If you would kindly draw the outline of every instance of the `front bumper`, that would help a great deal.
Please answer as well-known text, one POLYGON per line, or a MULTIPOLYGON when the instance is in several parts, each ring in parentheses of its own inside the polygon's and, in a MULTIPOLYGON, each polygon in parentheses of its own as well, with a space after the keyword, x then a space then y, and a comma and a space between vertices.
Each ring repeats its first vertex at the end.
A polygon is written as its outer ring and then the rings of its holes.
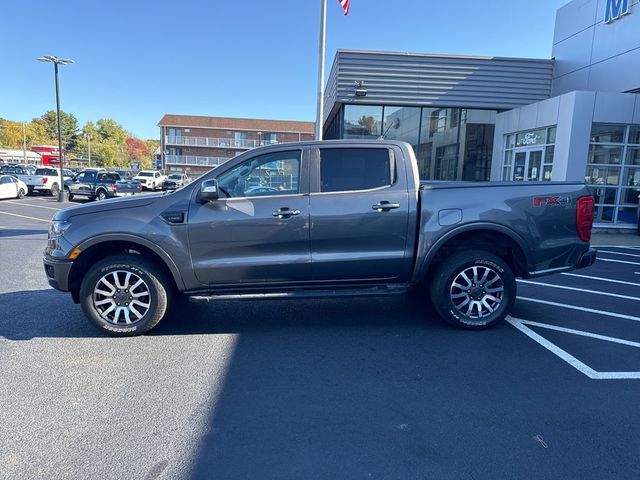
POLYGON ((70 273, 73 263, 71 260, 56 260, 45 256, 43 259, 45 272, 50 286, 61 291, 69 291, 69 279, 70 273))
POLYGON ((578 269, 589 267, 595 263, 597 255, 597 251, 590 247, 589 251, 583 254, 578 261, 576 267, 578 269))

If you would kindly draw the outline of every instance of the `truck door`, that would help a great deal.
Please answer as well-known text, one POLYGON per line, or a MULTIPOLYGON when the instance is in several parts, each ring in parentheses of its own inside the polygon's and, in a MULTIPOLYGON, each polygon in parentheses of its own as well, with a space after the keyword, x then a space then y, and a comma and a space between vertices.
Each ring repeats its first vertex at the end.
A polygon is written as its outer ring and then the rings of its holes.
POLYGON ((92 171, 88 172, 85 172, 84 178, 80 181, 78 185, 79 193, 82 195, 92 196, 95 195, 95 190, 97 178, 97 172, 92 171))
POLYGON ((408 234, 415 235, 415 231, 408 232, 409 216, 409 202, 416 202, 415 198, 409 198, 404 161, 399 150, 385 146, 355 144, 354 147, 338 147, 326 146, 314 151, 314 175, 310 200, 311 226, 311 251, 314 279, 319 281, 346 280, 387 280, 402 281, 408 279, 412 265, 413 251, 408 251, 408 234))
POLYGON ((231 165, 226 169, 223 165, 216 170, 220 193, 219 200, 203 204, 193 197, 189 207, 188 224, 188 234, 194 272, 199 281, 205 284, 253 284, 297 282, 311 280, 311 269, 309 235, 309 162, 307 149, 293 148, 291 150, 262 154, 231 165), (270 173, 275 167, 282 175, 277 176, 278 182, 273 181, 270 173))
POLYGON ((81 172, 73 177, 73 178, 69 183, 69 190, 71 194, 79 194, 80 186, 83 181, 86 174, 87 173, 81 172))

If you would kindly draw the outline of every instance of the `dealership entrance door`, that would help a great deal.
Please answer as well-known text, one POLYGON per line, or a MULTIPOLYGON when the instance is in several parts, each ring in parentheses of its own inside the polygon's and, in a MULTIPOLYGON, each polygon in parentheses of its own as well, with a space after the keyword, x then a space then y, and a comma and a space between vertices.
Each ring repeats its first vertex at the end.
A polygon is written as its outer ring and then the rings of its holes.
POLYGON ((510 180, 519 181, 542 181, 543 179, 542 167, 543 161, 544 148, 531 148, 527 149, 518 149, 514 151, 514 159, 513 178, 510 180))

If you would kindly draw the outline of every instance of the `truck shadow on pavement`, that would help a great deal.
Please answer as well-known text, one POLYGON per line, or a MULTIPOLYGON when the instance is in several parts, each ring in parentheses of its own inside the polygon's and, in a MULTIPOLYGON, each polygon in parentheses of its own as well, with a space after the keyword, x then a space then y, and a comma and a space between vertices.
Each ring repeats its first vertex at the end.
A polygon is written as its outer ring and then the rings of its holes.
MULTIPOLYGON (((413 294, 408 296, 370 299, 288 300, 228 301, 205 305, 183 302, 179 308, 173 308, 168 315, 148 336, 192 335, 261 332, 276 333, 283 330, 295 330, 308 332, 330 330, 334 328, 364 330, 375 326, 400 324, 417 326, 431 325, 431 328, 450 329, 439 321, 433 312, 423 312, 425 304, 413 294)), ((94 337, 109 338, 107 334, 98 330, 86 319, 80 306, 72 302, 69 294, 51 289, 0 293, 0 338, 11 340, 26 340, 42 337, 72 337, 87 338, 94 337)))
POLYGON ((46 237, 47 232, 47 228, 41 229, 22 229, 0 228, 0 238, 34 235, 45 235, 46 237))

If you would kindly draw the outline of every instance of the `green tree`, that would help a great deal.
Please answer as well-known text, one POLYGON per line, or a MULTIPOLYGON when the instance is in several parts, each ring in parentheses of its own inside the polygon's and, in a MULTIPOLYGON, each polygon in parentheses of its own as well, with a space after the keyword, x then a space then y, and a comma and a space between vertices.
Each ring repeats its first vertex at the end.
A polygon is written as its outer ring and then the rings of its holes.
MULTIPOLYGON (((61 130, 63 143, 66 145, 66 151, 74 151, 78 140, 78 121, 74 115, 61 111, 61 130)), ((57 138, 57 116, 55 111, 49 110, 39 119, 44 123, 44 127, 48 137, 57 138)))

